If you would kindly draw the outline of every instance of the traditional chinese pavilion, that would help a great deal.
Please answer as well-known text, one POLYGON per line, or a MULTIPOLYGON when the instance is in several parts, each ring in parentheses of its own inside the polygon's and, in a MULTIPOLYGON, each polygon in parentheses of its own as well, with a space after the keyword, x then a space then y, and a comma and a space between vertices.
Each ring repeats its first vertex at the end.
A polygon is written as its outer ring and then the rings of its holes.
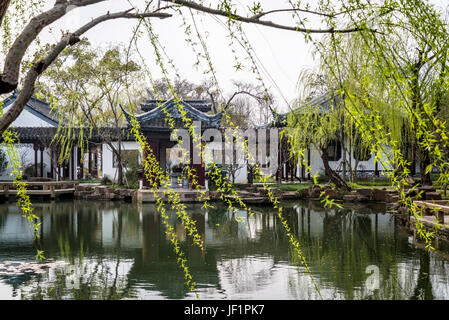
MULTIPOLYGON (((172 130, 170 124, 166 119, 171 117, 174 121, 174 127, 178 129, 185 128, 180 111, 179 113, 180 108, 185 111, 185 115, 193 122, 197 121, 201 123, 201 135, 206 129, 216 128, 220 128, 221 117, 221 113, 211 115, 208 113, 212 108, 212 104, 204 100, 182 100, 177 102, 173 99, 168 101, 152 100, 148 100, 141 105, 142 114, 137 115, 136 118, 140 125, 142 133, 144 134, 151 149, 154 155, 159 162, 162 168, 167 168, 167 150, 175 146, 178 142, 171 139, 172 130)), ((205 165, 202 158, 201 163, 195 164, 193 160, 195 152, 198 157, 201 157, 200 152, 194 148, 191 140, 190 145, 190 167, 196 171, 198 184, 205 187, 205 165)), ((143 188, 148 187, 150 184, 147 178, 143 174, 143 188)), ((123 110, 129 124, 131 123, 131 117, 129 113, 123 110)), ((142 159, 146 159, 145 151, 142 159)))

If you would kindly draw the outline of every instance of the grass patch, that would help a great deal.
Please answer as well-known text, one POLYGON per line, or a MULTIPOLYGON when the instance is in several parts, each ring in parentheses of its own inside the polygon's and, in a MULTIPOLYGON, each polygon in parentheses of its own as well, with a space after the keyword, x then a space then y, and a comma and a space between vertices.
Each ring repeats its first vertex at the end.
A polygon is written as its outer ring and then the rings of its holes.
POLYGON ((139 184, 126 185, 122 185, 115 184, 111 185, 112 188, 117 189, 139 189, 139 184))
POLYGON ((375 180, 359 180, 352 184, 352 185, 356 187, 359 186, 384 186, 386 187, 391 186, 391 181, 386 179, 381 179, 377 180, 377 179, 375 180))
POLYGON ((99 179, 79 179, 81 180, 77 180, 81 183, 101 183, 101 180, 99 179))
POLYGON ((283 191, 299 191, 308 188, 312 186, 312 184, 284 184, 278 185, 280 184, 276 184, 272 187, 283 191))

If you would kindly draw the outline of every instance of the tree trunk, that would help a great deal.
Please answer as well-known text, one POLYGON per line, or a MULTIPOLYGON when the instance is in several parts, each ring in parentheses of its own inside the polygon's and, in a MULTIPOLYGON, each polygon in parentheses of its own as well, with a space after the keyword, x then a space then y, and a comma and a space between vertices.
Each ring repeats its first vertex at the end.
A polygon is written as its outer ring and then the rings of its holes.
POLYGON ((352 180, 352 181, 356 181, 358 173, 358 165, 360 160, 359 159, 355 159, 354 167, 352 177, 353 175, 352 180))
MULTIPOLYGON (((419 73, 424 64, 423 51, 420 51, 418 61, 413 65, 412 72, 413 76, 411 82, 412 104, 412 108, 418 112, 422 113, 423 111, 422 101, 420 96, 419 85, 419 73)), ((431 163, 429 153, 421 147, 420 139, 417 136, 416 140, 418 149, 420 153, 420 171, 421 181, 422 185, 431 185, 430 172, 426 173, 427 166, 431 163)))
POLYGON ((423 186, 426 185, 432 185, 431 176, 430 177, 430 172, 426 173, 426 170, 427 166, 431 164, 430 158, 428 152, 423 150, 419 153, 421 154, 420 169, 421 182, 423 186))
POLYGON ((338 189, 344 190, 347 191, 351 191, 351 189, 343 179, 330 167, 327 152, 327 148, 321 152, 321 156, 325 169, 325 173, 335 185, 338 189))
MULTIPOLYGON (((343 161, 342 170, 343 180, 346 181, 346 176, 347 172, 346 163, 347 162, 346 157, 345 139, 344 130, 342 125, 341 132, 341 146, 343 154, 343 161)), ((342 123, 344 123, 344 119, 342 119, 342 123)))
POLYGON ((115 148, 114 148, 113 144, 109 142, 108 144, 110 148, 111 148, 117 159, 117 184, 121 186, 124 185, 123 180, 123 170, 122 159, 121 154, 122 156, 121 149, 121 143, 118 143, 118 150, 115 148))
POLYGON ((123 179, 123 167, 121 163, 121 159, 120 158, 118 165, 118 182, 117 180, 118 185, 122 186, 123 184, 124 186, 123 179))
MULTIPOLYGON (((118 183, 121 187, 124 183, 123 182, 123 170, 121 146, 121 140, 119 137, 118 144, 118 183)), ((120 133, 119 134, 120 136, 120 133)))
POLYGON ((10 3, 10 0, 4 0, 0 1, 0 26, 2 25, 3 19, 6 13, 10 3))

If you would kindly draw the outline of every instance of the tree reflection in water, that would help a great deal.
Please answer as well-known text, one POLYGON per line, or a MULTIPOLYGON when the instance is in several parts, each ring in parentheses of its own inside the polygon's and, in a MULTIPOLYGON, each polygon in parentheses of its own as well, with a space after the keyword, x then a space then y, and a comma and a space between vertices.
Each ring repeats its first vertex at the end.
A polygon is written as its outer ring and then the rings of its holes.
MULTIPOLYGON (((140 205, 123 203, 74 201, 35 204, 36 213, 42 217, 41 242, 47 258, 69 261, 68 266, 48 269, 44 274, 32 274, 24 278, 11 279, 1 275, 0 281, 14 287, 17 298, 30 299, 173 299, 196 298, 184 284, 184 275, 176 263, 176 258, 154 205, 148 204, 140 205)), ((409 232, 399 226, 394 216, 385 214, 382 206, 362 206, 335 210, 323 209, 318 202, 284 203, 285 217, 301 245, 307 261, 325 299, 449 299, 447 265, 447 247, 429 254, 415 243, 409 232), (368 266, 379 267, 380 283, 379 289, 371 291, 366 288, 368 266)), ((319 298, 295 251, 291 249, 275 212, 266 207, 254 208, 257 213, 251 217, 244 211, 233 212, 222 206, 204 213, 197 205, 188 205, 206 248, 204 252, 194 244, 173 212, 170 216, 170 223, 176 231, 201 298, 300 299, 315 299, 319 298)), ((0 263, 12 257, 24 261, 33 259, 32 238, 13 236, 8 230, 28 231, 20 225, 20 215, 10 204, 0 206, 0 263), (29 244, 30 250, 23 250, 29 244)))

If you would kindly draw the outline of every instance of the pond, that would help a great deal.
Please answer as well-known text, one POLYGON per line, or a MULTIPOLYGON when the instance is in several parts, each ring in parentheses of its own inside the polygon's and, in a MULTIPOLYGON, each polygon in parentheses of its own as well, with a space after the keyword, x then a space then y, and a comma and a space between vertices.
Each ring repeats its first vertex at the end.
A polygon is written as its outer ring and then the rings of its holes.
MULTIPOLYGON (((173 226, 185 254, 200 299, 341 299, 449 299, 449 248, 441 242, 436 250, 429 253, 398 220, 394 215, 386 213, 384 206, 356 206, 329 210, 314 202, 285 202, 284 213, 293 233, 299 241, 310 271, 305 268, 296 252, 291 247, 275 210, 265 207, 254 207, 256 213, 250 216, 243 210, 233 213, 222 205, 204 212, 199 205, 188 205, 188 212, 196 222, 198 230, 205 243, 204 252, 194 245, 174 213, 168 213, 169 224, 173 226)), ((0 299, 196 299, 195 294, 189 291, 184 282, 184 274, 175 261, 177 257, 165 232, 164 224, 154 205, 100 201, 66 201, 60 202, 34 203, 36 214, 41 217, 40 244, 46 259, 43 263, 35 263, 36 250, 30 228, 13 202, 0 205, 0 299)))

